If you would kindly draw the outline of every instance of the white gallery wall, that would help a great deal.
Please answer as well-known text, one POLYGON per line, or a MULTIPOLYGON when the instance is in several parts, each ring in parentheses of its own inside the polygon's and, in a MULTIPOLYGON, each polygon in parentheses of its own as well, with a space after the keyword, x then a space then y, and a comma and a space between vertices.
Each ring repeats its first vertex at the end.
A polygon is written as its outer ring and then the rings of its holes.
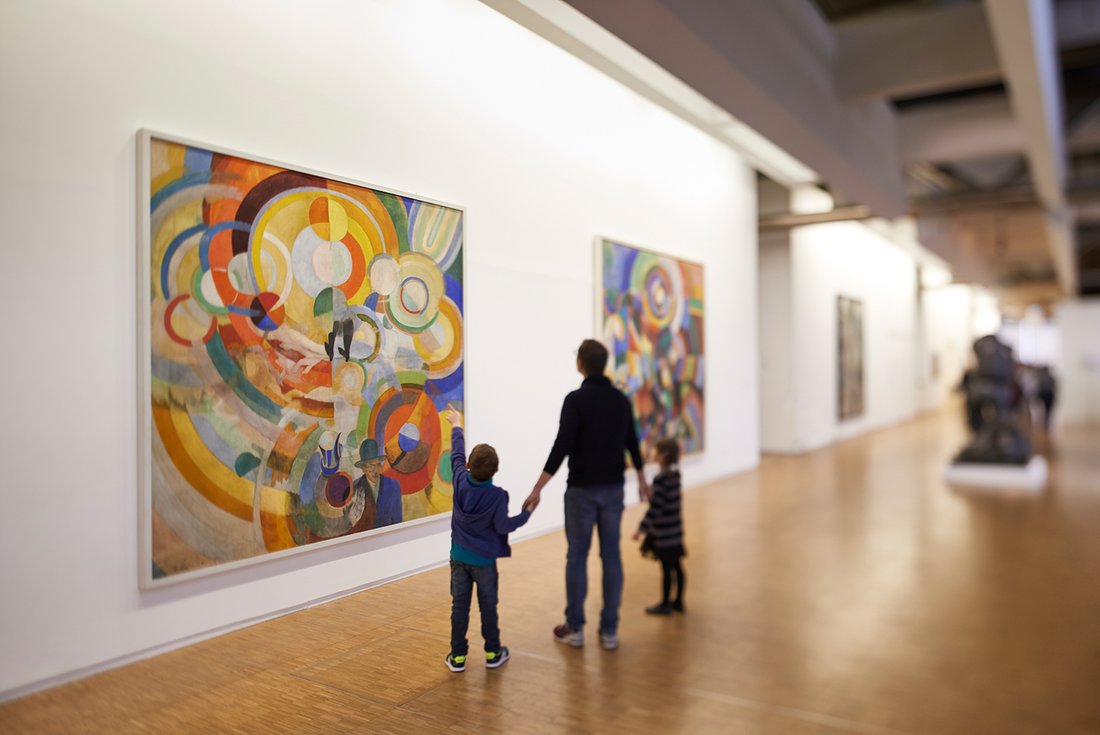
POLYGON ((805 227, 792 232, 792 278, 794 297, 794 342, 802 350, 795 362, 796 400, 806 415, 800 422, 798 444, 802 449, 811 449, 876 428, 887 426, 914 415, 917 411, 916 353, 917 299, 916 265, 912 257, 869 228, 851 221, 805 227), (864 351, 864 410, 863 415, 842 421, 837 418, 837 296, 860 300, 863 305, 864 351))
POLYGON ((1100 422, 1100 300, 1065 301, 1056 309, 1055 322, 1060 332, 1061 352, 1055 374, 1057 385, 1056 403, 1054 409, 1054 420, 1059 425, 1083 424, 1100 422))
MULTIPOLYGON (((5 531, 0 536, 0 698, 443 562, 449 549, 448 518, 144 593, 138 591, 136 180, 135 133, 143 127, 466 207, 467 420, 471 440, 495 443, 502 461, 498 482, 511 491, 514 512, 539 474, 554 436, 562 395, 579 384, 572 351, 594 328, 593 239, 604 235, 703 263, 706 269, 707 452, 685 464, 686 482, 694 485, 751 467, 758 461, 755 202, 753 174, 732 151, 474 0, 319 0, 315 2, 114 0, 14 0, 0 8, 0 94, 5 106, 1 147, 4 225, 0 287, 7 320, 3 434, 5 531)), ((519 538, 561 526, 562 471, 519 538)), ((868 324, 892 346, 896 335, 872 306, 879 293, 863 280, 848 284, 838 271, 835 287, 868 294, 868 324)), ((876 407, 885 388, 875 384, 869 405, 876 407)))
POLYGON ((762 450, 781 453, 804 452, 912 417, 921 405, 920 351, 917 271, 914 257, 872 228, 854 221, 797 227, 785 235, 761 239, 760 267, 761 429, 762 450), (838 417, 838 357, 837 296, 860 300, 863 306, 864 414, 842 421, 838 417))
POLYGON ((793 301, 791 278, 791 253, 789 232, 761 234, 758 258, 759 278, 758 289, 760 296, 758 312, 760 395, 760 447, 765 451, 784 452, 799 451, 794 448, 800 414, 796 399, 794 371, 798 351, 793 341, 793 301))
POLYGON ((974 288, 965 284, 953 284, 921 290, 921 316, 924 338, 924 376, 921 398, 921 410, 929 410, 942 406, 958 387, 972 354, 972 344, 976 338, 983 335, 975 333, 973 316, 977 307, 974 288))
POLYGON ((1062 350, 1058 325, 1054 320, 1047 320, 1042 314, 1042 308, 1034 307, 1039 311, 1024 315, 1024 319, 1004 321, 997 333, 998 339, 1012 348, 1017 360, 1025 365, 1048 366, 1057 370, 1062 350))

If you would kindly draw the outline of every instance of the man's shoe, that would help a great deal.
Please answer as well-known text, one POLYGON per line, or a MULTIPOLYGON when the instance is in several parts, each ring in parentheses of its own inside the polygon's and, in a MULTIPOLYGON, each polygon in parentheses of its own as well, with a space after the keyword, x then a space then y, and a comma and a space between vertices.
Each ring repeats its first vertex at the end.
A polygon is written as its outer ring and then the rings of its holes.
POLYGON ((673 611, 681 613, 685 613, 685 608, 683 603, 680 599, 671 603, 671 607, 673 611))
POLYGON ((619 641, 617 633, 608 633, 600 631, 600 640, 602 647, 606 650, 616 650, 619 646, 619 641))
POLYGON ((584 635, 583 630, 574 631, 565 623, 554 628, 553 633, 555 640, 561 643, 575 647, 582 647, 584 644, 584 635))
POLYGON ((674 609, 672 605, 668 603, 661 603, 644 609, 647 614, 665 616, 671 615, 674 609))
POLYGON ((466 655, 460 655, 456 656, 452 654, 448 654, 444 661, 446 665, 451 672, 459 673, 464 671, 465 667, 466 655))
POLYGON ((509 649, 506 647, 502 647, 499 651, 486 653, 486 668, 496 668, 500 666, 509 659, 509 649))

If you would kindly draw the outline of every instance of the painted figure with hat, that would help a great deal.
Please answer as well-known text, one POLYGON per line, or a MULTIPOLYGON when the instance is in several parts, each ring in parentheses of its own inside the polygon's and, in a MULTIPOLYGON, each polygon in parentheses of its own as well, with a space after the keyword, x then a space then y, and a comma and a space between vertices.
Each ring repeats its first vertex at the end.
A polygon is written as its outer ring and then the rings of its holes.
POLYGON ((364 526, 368 528, 377 528, 402 522, 402 504, 400 487, 396 481, 382 474, 387 458, 380 451, 376 440, 368 438, 362 441, 359 448, 360 460, 354 464, 364 473, 355 481, 354 486, 357 493, 362 493, 366 501, 364 512, 364 526))

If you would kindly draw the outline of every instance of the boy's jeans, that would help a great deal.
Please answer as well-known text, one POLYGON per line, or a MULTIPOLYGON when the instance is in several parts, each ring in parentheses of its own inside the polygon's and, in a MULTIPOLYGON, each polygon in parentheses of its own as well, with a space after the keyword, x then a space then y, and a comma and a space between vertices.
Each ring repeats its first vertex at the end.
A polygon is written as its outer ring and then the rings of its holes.
POLYGON ((623 584, 623 570, 620 549, 621 518, 624 506, 624 494, 623 483, 608 485, 598 485, 567 488, 564 499, 566 536, 568 545, 566 569, 566 584, 567 604, 565 612, 567 626, 576 631, 582 630, 585 623, 584 606, 587 590, 587 557, 591 543, 593 527, 597 528, 602 562, 603 606, 600 617, 600 632, 614 635, 617 631, 623 584))
POLYGON ((481 630, 485 643, 485 652, 496 652, 501 649, 497 610, 498 596, 498 571, 495 562, 491 565, 470 565, 453 560, 450 561, 452 606, 451 621, 451 654, 456 656, 468 654, 467 632, 473 587, 476 582, 481 622, 481 630))

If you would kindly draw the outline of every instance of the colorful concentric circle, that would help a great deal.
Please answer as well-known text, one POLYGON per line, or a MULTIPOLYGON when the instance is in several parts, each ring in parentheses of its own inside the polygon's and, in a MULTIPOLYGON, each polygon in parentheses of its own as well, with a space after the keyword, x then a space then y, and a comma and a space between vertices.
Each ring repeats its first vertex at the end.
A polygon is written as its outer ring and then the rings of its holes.
POLYGON ((439 303, 439 317, 427 328, 412 337, 417 352, 428 367, 429 378, 441 378, 450 375, 462 364, 463 354, 462 347, 463 343, 462 318, 457 306, 448 298, 444 297, 439 303))
POLYGON ((434 322, 438 314, 439 304, 444 295, 445 286, 443 273, 431 258, 420 253, 410 252, 401 255, 397 262, 399 271, 396 288, 386 300, 387 314, 396 326, 404 331, 412 333, 423 331, 434 322))
POLYGON ((384 450, 388 462, 384 473, 397 481, 403 494, 413 494, 425 489, 432 481, 441 451, 441 438, 440 417, 430 397, 419 386, 404 386, 399 390, 391 390, 381 397, 370 417, 371 434, 384 450))

